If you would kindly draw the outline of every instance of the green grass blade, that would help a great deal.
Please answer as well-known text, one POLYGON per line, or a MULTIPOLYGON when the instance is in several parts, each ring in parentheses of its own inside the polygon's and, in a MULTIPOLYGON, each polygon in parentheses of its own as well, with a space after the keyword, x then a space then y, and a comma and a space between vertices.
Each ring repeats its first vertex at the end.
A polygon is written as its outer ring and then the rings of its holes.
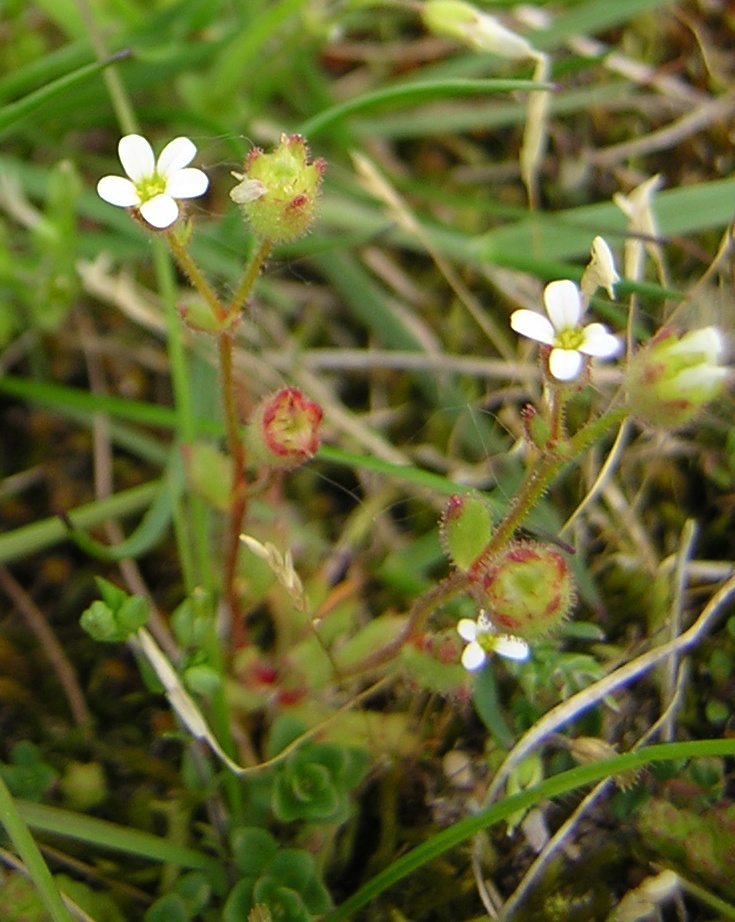
POLYGON ((640 768, 652 762, 686 759, 707 756, 735 756, 735 740, 713 739, 655 745, 592 764, 580 766, 551 777, 535 787, 511 796, 437 833, 428 841, 404 855, 362 887, 342 904, 324 918, 321 922, 347 922, 357 910, 367 905, 387 889, 430 861, 479 832, 501 821, 510 815, 542 801, 594 783, 604 778, 640 768))
POLYGON ((549 49, 557 46, 567 38, 576 34, 583 34, 587 35, 602 31, 627 22, 632 17, 665 6, 672 5, 673 0, 617 0, 613 3, 608 0, 587 0, 559 14, 548 29, 527 35, 535 46, 544 49, 549 49))
POLYGON ((126 539, 115 545, 107 545, 93 538, 76 525, 73 516, 64 516, 65 523, 69 526, 69 536, 84 552, 97 559, 108 562, 112 562, 138 557, 150 550, 163 536, 171 522, 174 504, 183 491, 184 483, 183 467, 176 446, 172 451, 167 475, 162 479, 151 504, 143 516, 139 525, 126 539))
MULTIPOLYGON (((611 203, 601 203, 543 215, 539 213, 526 220, 491 231, 468 244, 468 258, 523 269, 531 269, 537 261, 555 261, 579 258, 587 254, 593 237, 600 233, 612 244, 624 239, 627 221, 621 210, 611 203)), ((735 199, 735 179, 729 178, 661 191, 654 199, 653 210, 663 236, 670 237, 726 226, 730 223, 735 199)))
MULTIPOLYGON (((153 481, 115 494, 72 510, 70 514, 78 527, 90 528, 102 524, 107 520, 141 512, 152 502, 160 486, 160 481, 153 481)), ((68 531, 59 516, 53 516, 43 520, 21 527, 9 533, 0 535, 0 564, 5 564, 54 545, 68 538, 68 531)))
POLYGON ((81 67, 76 70, 29 94, 16 102, 5 105, 0 111, 0 135, 20 121, 55 99, 63 97, 68 98, 70 90, 98 73, 110 64, 128 57, 129 51, 121 51, 102 62, 89 64, 81 67))
POLYGON ((183 846, 139 830, 129 828, 96 818, 45 805, 22 801, 17 801, 18 814, 28 826, 36 831, 54 834, 95 846, 192 869, 211 870, 217 868, 219 864, 215 859, 187 846, 183 846))
POLYGON ((1 774, 0 776, 0 821, 5 829, 34 884, 40 897, 54 922, 73 922, 72 916, 66 907, 38 847, 30 833, 18 804, 14 800, 1 774))
POLYGON ((525 79, 495 79, 479 80, 445 79, 416 82, 408 82, 395 86, 385 87, 340 103, 327 109, 302 123, 296 130, 310 140, 318 134, 349 116, 357 113, 401 105, 408 106, 423 102, 446 98, 473 96, 482 96, 492 93, 509 92, 521 90, 530 91, 549 89, 548 85, 525 79))

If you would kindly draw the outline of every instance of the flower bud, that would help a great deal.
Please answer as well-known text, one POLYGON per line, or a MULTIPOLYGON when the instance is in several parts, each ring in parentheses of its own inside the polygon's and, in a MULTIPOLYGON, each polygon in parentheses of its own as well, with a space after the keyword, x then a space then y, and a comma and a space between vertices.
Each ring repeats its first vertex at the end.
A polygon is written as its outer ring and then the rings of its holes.
POLYGON ((523 59, 534 56, 534 50, 528 41, 505 27, 493 17, 460 0, 428 0, 422 6, 422 13, 425 26, 429 31, 456 39, 476 51, 492 53, 508 59, 523 59))
POLYGON ((118 604, 112 605, 106 600, 98 600, 93 602, 90 607, 83 612, 80 618, 80 627, 96 641, 103 642, 123 642, 145 625, 149 616, 148 604, 142 596, 128 596, 124 593, 118 604))
POLYGON ((584 271, 580 284, 582 295, 588 300, 594 294, 598 287, 605 289, 612 300, 615 296, 614 286, 620 281, 620 277, 616 270, 612 253, 606 241, 599 235, 593 239, 591 250, 591 258, 584 271))
POLYGON ((560 549, 535 541, 513 541, 503 550, 487 559, 481 558, 473 564, 468 573, 471 588, 479 604, 486 610, 498 630, 527 641, 542 637, 558 627, 570 612, 576 596, 573 578, 567 561, 560 549))
POLYGON ((273 469, 289 470, 313 457, 319 446, 319 428, 323 414, 321 406, 307 398, 298 388, 288 387, 265 399, 257 406, 247 428, 248 447, 255 460, 273 469))
POLYGON ((240 207, 254 234, 275 243, 289 241, 305 233, 314 219, 315 208, 325 164, 322 158, 308 164, 308 146, 301 136, 284 134, 278 147, 268 155, 258 148, 253 148, 246 157, 243 174, 232 174, 241 182, 230 191, 230 196, 240 207))
POLYGON ((688 423, 703 406, 721 393, 728 370, 719 364, 725 349, 724 338, 716 327, 707 327, 686 334, 680 337, 671 330, 664 329, 634 355, 630 361, 626 372, 626 386, 631 412, 645 423, 662 428, 673 429, 688 423))
POLYGON ((490 539, 492 532, 492 519, 487 503, 478 496, 466 495, 454 495, 450 499, 444 511, 440 524, 440 533, 445 552, 459 569, 466 570, 481 553, 490 539))

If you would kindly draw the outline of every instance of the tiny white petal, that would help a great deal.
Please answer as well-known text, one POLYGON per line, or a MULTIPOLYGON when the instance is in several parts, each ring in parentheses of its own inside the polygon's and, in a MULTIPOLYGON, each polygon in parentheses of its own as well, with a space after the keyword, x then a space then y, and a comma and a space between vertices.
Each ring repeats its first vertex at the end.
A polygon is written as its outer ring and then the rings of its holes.
POLYGON ((165 194, 161 194, 143 203, 140 207, 140 213, 147 223, 158 229, 163 229, 172 225, 177 219, 179 212, 178 206, 175 200, 170 196, 165 194))
POLYGON ((166 145, 159 156, 156 167, 158 172, 163 176, 168 177, 187 166, 193 159, 196 154, 196 146, 188 137, 177 137, 166 145))
POLYGON ((718 329, 714 327, 706 327, 686 334, 677 342, 667 345, 667 353, 672 354, 691 354, 696 355, 700 354, 712 362, 716 362, 724 351, 724 340, 718 329))
POLYGON ((263 196, 266 192, 266 187, 261 181, 254 179, 244 179, 241 174, 231 173, 235 178, 241 180, 236 186, 231 189, 229 194, 231 199, 237 204, 245 204, 254 201, 263 196))
POLYGON ((133 182, 137 182, 146 177, 153 175, 155 167, 155 163, 153 151, 148 141, 142 136, 135 134, 123 136, 118 145, 118 152, 121 163, 127 175, 133 182))
POLYGON ((111 204, 120 207, 132 207, 138 205, 140 200, 134 184, 128 179, 117 176, 105 176, 98 181, 97 188, 97 193, 102 199, 111 204))
POLYGON ((551 351, 549 358, 549 368, 552 375, 557 379, 563 381, 568 381, 574 379, 578 374, 582 366, 582 357, 579 351, 556 348, 551 351))
POLYGON ((700 364, 683 370, 673 377, 668 384, 672 391, 675 389, 683 394, 689 391, 705 389, 715 391, 719 388, 720 382, 729 376, 729 372, 727 368, 704 364, 700 364))
POLYGON ((560 331, 576 327, 581 316, 582 308, 580 294, 576 284, 570 280, 564 279, 550 282, 544 289, 544 303, 550 319, 556 331, 560 331))
POLYGON ((206 174, 202 171, 196 168, 182 169, 170 176, 167 182, 167 193, 174 198, 193 198, 202 195, 207 189, 209 184, 209 180, 206 174))
POLYGON ((533 47, 526 39, 508 29, 494 18, 488 14, 477 12, 476 16, 475 29, 469 24, 467 28, 467 37, 470 44, 481 51, 497 54, 499 56, 510 59, 525 59, 533 55, 533 47))
POLYGON ((583 332, 584 336, 582 345, 579 347, 581 352, 591 356, 607 358, 614 356, 620 351, 622 345, 621 341, 611 334, 603 324, 597 323, 592 323, 585 327, 583 332))
POLYGON ((477 623, 471 619, 463 618, 458 623, 456 629, 460 636, 465 640, 472 642, 476 641, 478 634, 478 630, 477 623))
POLYGON ((493 642, 493 647, 497 653, 506 658, 520 661, 525 660, 530 656, 530 649, 527 643, 520 638, 509 636, 499 636, 493 642))
POLYGON ((486 660, 487 656, 483 648, 476 642, 472 642, 466 646, 462 654, 461 660, 463 667, 469 671, 474 671, 482 667, 486 660))
POLYGON ((511 315, 510 322, 511 328, 521 335, 547 345, 552 345, 554 341, 554 329, 547 317, 530 310, 522 309, 516 311, 511 315))
POLYGON ((588 298, 600 287, 604 288, 611 299, 615 296, 614 287, 620 278, 615 268, 613 255, 606 241, 600 236, 596 236, 593 240, 591 248, 591 258, 582 276, 580 287, 584 295, 588 298))

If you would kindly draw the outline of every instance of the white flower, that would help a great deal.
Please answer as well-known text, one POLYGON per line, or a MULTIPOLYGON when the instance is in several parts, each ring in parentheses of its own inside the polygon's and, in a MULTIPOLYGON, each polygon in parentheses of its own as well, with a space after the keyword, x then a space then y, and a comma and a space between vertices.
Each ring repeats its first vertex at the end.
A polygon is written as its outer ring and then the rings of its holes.
POLYGON ((460 620, 457 625, 457 630, 460 635, 467 643, 461 658, 462 665, 469 671, 475 671, 481 668, 486 661, 488 652, 495 652, 507 658, 517 660, 527 660, 531 650, 524 640, 508 635, 498 635, 485 611, 481 611, 476 622, 466 618, 460 620))
POLYGON ((196 148, 192 141, 185 137, 179 137, 166 144, 156 162, 150 143, 137 133, 122 137, 118 146, 119 159, 128 178, 107 175, 98 181, 97 193, 108 203, 124 208, 137 208, 146 222, 155 228, 162 229, 169 227, 177 220, 179 213, 178 199, 187 199, 202 195, 207 189, 209 181, 203 170, 187 167, 196 154, 196 148))
POLYGON ((594 323, 581 327, 582 303, 580 292, 575 283, 569 280, 557 280, 548 284, 544 291, 544 301, 548 317, 526 309, 516 311, 511 315, 510 324, 513 330, 522 335, 552 347, 549 359, 549 370, 554 377, 562 381, 573 380, 582 368, 583 355, 608 358, 617 354, 621 347, 620 341, 608 331, 604 324, 594 323))

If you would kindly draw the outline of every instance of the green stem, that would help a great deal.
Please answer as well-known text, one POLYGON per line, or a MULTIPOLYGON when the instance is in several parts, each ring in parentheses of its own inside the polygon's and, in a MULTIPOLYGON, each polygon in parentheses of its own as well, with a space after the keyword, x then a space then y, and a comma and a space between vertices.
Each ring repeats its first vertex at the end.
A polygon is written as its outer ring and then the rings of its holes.
POLYGON ((351 676, 378 668, 396 657, 406 642, 420 634, 429 616, 444 603, 467 591, 468 583, 466 573, 459 571, 455 571, 439 583, 427 591, 415 601, 409 613, 405 626, 399 635, 391 641, 343 671, 351 676))
POLYGON ((178 237, 175 230, 167 235, 167 239, 172 252, 179 265, 197 291, 198 291, 207 303, 213 315, 217 320, 222 321, 227 317, 229 312, 223 307, 219 299, 178 237))
POLYGON ((49 869, 44 860, 40 851, 18 811, 12 796, 0 774, 0 820, 25 866, 53 922, 73 922, 73 917, 65 905, 49 869))
POLYGON ((541 457, 539 464, 531 470, 511 502, 511 506, 502 521, 495 530, 489 542, 478 556, 478 559, 500 550, 509 540, 560 472, 609 429, 623 422, 629 412, 625 405, 608 411, 589 423, 565 443, 561 443, 541 457))
POLYGON ((563 386, 553 386, 551 394, 551 399, 549 437, 549 442, 556 442, 565 437, 564 420, 564 409, 568 395, 565 387, 563 386))
MULTIPOLYGON (((177 435, 181 443, 191 445, 196 441, 197 427, 194 415, 188 363, 182 333, 182 328, 176 309, 176 292, 171 262, 159 240, 154 240, 154 256, 158 287, 166 309, 167 337, 167 347, 175 406, 177 435)), ((208 591, 212 591, 213 585, 210 555, 207 542, 207 515, 203 501, 193 494, 189 500, 189 507, 193 521, 190 528, 177 529, 180 556, 187 581, 187 591, 192 592, 197 584, 201 585, 208 591)), ((174 516, 181 521, 182 516, 174 516)))
POLYGON ((232 337, 228 332, 221 332, 218 338, 219 359, 223 409, 226 429, 227 443, 232 465, 229 516, 224 577, 224 590, 230 614, 233 647, 237 649, 245 644, 246 640, 236 586, 237 564, 240 545, 240 534, 247 506, 246 454, 237 410, 232 337))
POLYGON ((272 242, 267 239, 263 239, 252 258, 240 283, 225 311, 225 316, 230 317, 243 308, 251 292, 257 278, 273 246, 272 242))

